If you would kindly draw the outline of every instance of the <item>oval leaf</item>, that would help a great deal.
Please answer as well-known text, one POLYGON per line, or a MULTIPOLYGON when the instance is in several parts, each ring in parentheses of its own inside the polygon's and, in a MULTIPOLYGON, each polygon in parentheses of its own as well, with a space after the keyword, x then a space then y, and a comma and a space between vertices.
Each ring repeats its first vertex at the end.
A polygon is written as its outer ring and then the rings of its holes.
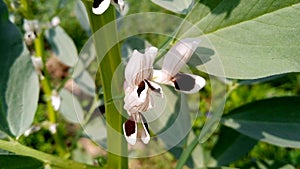
POLYGON ((177 35, 180 39, 184 37, 197 36, 203 40, 202 46, 215 50, 214 55, 209 58, 200 58, 206 61, 204 64, 199 64, 197 68, 210 74, 222 77, 224 73, 213 67, 220 61, 222 62, 226 77, 238 79, 252 79, 290 72, 300 72, 300 62, 299 58, 300 52, 300 4, 299 0, 274 1, 274 0, 255 1, 241 0, 215 1, 204 0, 197 3, 187 18, 187 22, 183 26, 177 35), (191 23, 203 32, 201 33, 197 32, 195 28, 188 24, 191 23))
POLYGON ((0 65, 1 69, 0 76, 1 81, 0 90, 0 129, 7 134, 14 137, 20 136, 32 123, 37 106, 38 101, 39 87, 38 78, 34 68, 28 51, 22 41, 22 36, 16 27, 8 19, 8 12, 2 0, 0 3, 0 41, 4 43, 0 47, 0 65))
POLYGON ((79 22, 82 27, 87 33, 89 35, 91 35, 91 30, 87 13, 84 5, 81 1, 82 0, 78 0, 76 1, 75 12, 76 16, 79 22))
POLYGON ((6 169, 44 169, 44 167, 43 162, 40 161, 36 159, 30 157, 17 155, 0 155, 0 164, 1 168, 6 169))
POLYGON ((65 31, 59 26, 52 28, 45 31, 45 36, 48 41, 50 44, 53 51, 60 61, 69 66, 72 67, 77 63, 78 56, 76 47, 73 41, 65 31))
POLYGON ((300 135, 298 134, 300 130, 300 112, 299 114, 300 106, 300 97, 282 97, 280 98, 275 98, 258 101, 242 106, 232 111, 228 115, 224 116, 222 123, 227 126, 236 130, 241 133, 250 137, 276 145, 286 147, 291 147, 300 148, 300 135))
POLYGON ((64 89, 63 89, 59 92, 62 101, 61 102, 60 111, 61 113, 66 119, 67 120, 73 123, 82 123, 84 119, 84 112, 81 106, 81 105, 75 96, 68 91, 64 89))

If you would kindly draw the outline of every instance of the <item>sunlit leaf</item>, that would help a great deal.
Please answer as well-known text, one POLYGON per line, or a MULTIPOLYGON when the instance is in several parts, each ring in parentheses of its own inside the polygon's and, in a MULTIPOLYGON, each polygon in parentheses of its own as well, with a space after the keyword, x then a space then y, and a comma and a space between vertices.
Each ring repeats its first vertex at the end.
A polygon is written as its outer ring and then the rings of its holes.
POLYGON ((284 147, 291 147, 300 148, 300 136, 298 133, 300 129, 300 115, 299 111, 300 107, 300 97, 281 97, 279 98, 274 98, 253 102, 246 105, 240 107, 230 112, 228 115, 224 116, 222 123, 227 126, 234 129, 243 134, 253 138, 259 140, 272 144, 284 147))
POLYGON ((187 14, 191 9, 193 5, 194 1, 195 0, 150 0, 154 3, 166 9, 179 14, 187 14))
POLYGON ((1 168, 6 169, 44 169, 44 163, 36 159, 30 157, 17 155, 0 155, 0 164, 1 168))
POLYGON ((78 56, 76 47, 73 41, 65 31, 59 26, 57 26, 57 27, 45 30, 45 36, 51 46, 51 48, 60 61, 69 66, 72 67, 75 65, 78 59, 78 56))
POLYGON ((300 52, 300 0, 294 0, 279 1, 271 0, 257 1, 239 0, 215 1, 203 0, 197 3, 186 19, 187 21, 179 32, 177 37, 193 37, 197 36, 203 40, 200 46, 210 48, 216 52, 208 58, 200 58, 206 62, 197 66, 197 68, 210 74, 221 76, 225 76, 229 78, 246 79, 251 79, 264 77, 272 75, 290 72, 300 72, 300 62, 299 58, 300 52), (220 68, 215 66, 219 64, 219 61, 223 65, 224 72, 220 68))
POLYGON ((0 47, 0 65, 1 69, 0 76, 1 81, 0 90, 0 129, 7 134, 13 136, 17 137, 24 133, 24 132, 32 123, 37 106, 39 90, 38 78, 34 68, 28 51, 25 45, 23 44, 21 35, 17 28, 8 20, 8 12, 2 0, 0 3, 0 41, 5 42, 0 47))

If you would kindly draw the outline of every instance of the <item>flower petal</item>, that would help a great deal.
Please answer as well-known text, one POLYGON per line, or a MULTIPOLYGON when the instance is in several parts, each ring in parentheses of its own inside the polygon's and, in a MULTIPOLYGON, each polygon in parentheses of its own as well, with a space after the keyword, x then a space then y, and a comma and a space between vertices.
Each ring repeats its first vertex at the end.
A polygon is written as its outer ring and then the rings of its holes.
POLYGON ((99 15, 105 12, 109 7, 111 0, 94 0, 93 4, 93 8, 92 9, 93 13, 99 15))
POLYGON ((148 93, 148 85, 143 80, 139 86, 134 86, 134 88, 130 87, 127 87, 126 91, 125 89, 124 105, 124 109, 127 110, 127 111, 130 116, 131 113, 135 113, 139 110, 136 110, 140 107, 144 107, 141 105, 146 104, 148 104, 144 102, 147 102, 147 97, 149 97, 147 91, 148 93))
POLYGON ((194 75, 193 74, 177 73, 171 80, 173 83, 173 87, 174 85, 175 89, 184 93, 190 94, 198 92, 200 89, 204 87, 206 83, 205 79, 200 76, 194 75))
POLYGON ((134 145, 136 143, 137 139, 137 126, 136 119, 134 119, 134 116, 130 116, 128 120, 127 121, 123 123, 123 129, 124 135, 126 139, 129 144, 134 145))
POLYGON ((158 49, 154 47, 147 48, 144 55, 136 50, 134 50, 130 59, 125 69, 125 80, 127 81, 127 85, 129 86, 133 86, 138 85, 145 79, 148 79, 152 77, 152 72, 154 59, 157 53, 157 51, 158 49))
POLYGON ((135 86, 133 90, 131 87, 129 87, 125 90, 124 105, 124 109, 127 110, 128 114, 130 115, 133 113, 140 112, 144 112, 150 109, 151 107, 151 99, 149 93, 148 95, 148 90, 149 88, 147 83, 143 81, 142 81, 140 85, 139 86, 135 86))
POLYGON ((188 38, 180 41, 173 46, 168 52, 165 56, 162 67, 162 77, 161 79, 162 83, 166 83, 174 76, 179 72, 182 67, 190 58, 198 46, 200 42, 200 39, 194 38, 188 38))
POLYGON ((161 87, 156 83, 146 80, 145 81, 149 87, 150 90, 158 96, 162 98, 163 98, 163 91, 161 87))
POLYGON ((120 11, 123 11, 125 6, 125 4, 123 0, 113 0, 112 3, 114 5, 118 7, 120 11))
POLYGON ((143 127, 144 130, 143 131, 141 137, 141 141, 142 139, 143 143, 148 144, 150 140, 149 130, 147 122, 144 116, 140 113, 139 112, 140 117, 143 127))

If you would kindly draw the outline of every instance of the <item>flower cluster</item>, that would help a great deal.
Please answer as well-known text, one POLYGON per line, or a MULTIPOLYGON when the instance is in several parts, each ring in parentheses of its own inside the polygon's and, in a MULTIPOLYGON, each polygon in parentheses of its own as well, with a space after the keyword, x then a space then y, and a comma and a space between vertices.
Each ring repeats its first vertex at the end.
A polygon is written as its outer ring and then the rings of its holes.
POLYGON ((129 144, 134 145, 137 140, 137 123, 141 121, 143 128, 140 138, 146 145, 150 140, 148 125, 146 120, 142 113, 147 111, 153 107, 153 99, 150 95, 155 94, 163 98, 163 92, 161 87, 157 83, 173 86, 176 90, 188 94, 198 92, 206 83, 204 78, 193 74, 179 73, 179 72, 182 67, 190 58, 200 43, 200 40, 195 38, 187 38, 180 41, 171 48, 164 57, 163 65, 161 70, 154 70, 153 67, 154 60, 157 54, 158 49, 154 47, 147 48, 144 54, 134 50, 130 59, 125 69, 125 79, 124 86, 125 94, 124 103, 124 108, 127 112, 129 116, 128 120, 123 125, 123 129, 126 140, 129 144))

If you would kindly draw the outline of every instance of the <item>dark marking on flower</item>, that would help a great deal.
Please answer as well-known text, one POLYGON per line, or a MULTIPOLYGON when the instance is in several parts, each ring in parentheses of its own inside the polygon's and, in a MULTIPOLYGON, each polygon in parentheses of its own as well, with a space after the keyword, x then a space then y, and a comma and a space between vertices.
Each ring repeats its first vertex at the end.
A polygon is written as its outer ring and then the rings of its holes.
POLYGON ((142 118, 142 122, 144 125, 148 133, 150 133, 147 122, 146 118, 140 113, 140 114, 142 118))
POLYGON ((152 86, 150 82, 147 80, 145 80, 145 81, 151 90, 158 93, 161 93, 161 89, 160 88, 156 88, 152 86))
POLYGON ((136 129, 135 130, 136 125, 135 127, 135 121, 132 121, 132 119, 128 119, 125 123, 125 130, 126 136, 130 136, 130 135, 134 134, 136 129))
POLYGON ((99 6, 104 0, 94 0, 93 4, 93 8, 98 8, 99 6))
POLYGON ((145 83, 143 80, 138 86, 137 93, 139 98, 141 93, 145 88, 145 83))
POLYGON ((118 4, 118 0, 114 0, 115 3, 118 4))
POLYGON ((195 86, 195 79, 191 76, 190 76, 186 74, 178 73, 170 80, 174 83, 175 87, 177 90, 188 91, 192 90, 195 86))

